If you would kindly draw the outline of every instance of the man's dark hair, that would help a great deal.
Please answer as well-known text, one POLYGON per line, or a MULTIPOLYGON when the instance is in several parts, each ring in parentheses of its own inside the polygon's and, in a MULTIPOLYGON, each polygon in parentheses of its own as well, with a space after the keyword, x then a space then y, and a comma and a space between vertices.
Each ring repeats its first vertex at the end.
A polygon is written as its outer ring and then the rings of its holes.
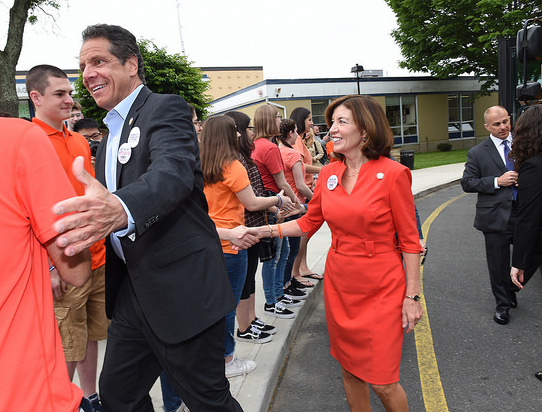
POLYGON ((73 128, 74 131, 77 132, 82 129, 88 129, 95 128, 99 131, 100 131, 100 127, 98 122, 94 119, 90 118, 83 118, 74 123, 73 128))
POLYGON ((43 95, 46 88, 50 85, 49 77, 64 78, 68 78, 65 72, 58 68, 54 66, 50 65, 37 65, 29 70, 26 76, 26 87, 28 95, 32 91, 37 91, 43 95))
POLYGON ((138 76, 142 83, 145 83, 145 72, 142 55, 135 36, 127 30, 117 25, 98 24, 96 25, 89 26, 83 31, 82 35, 83 43, 90 39, 105 38, 110 42, 110 47, 109 51, 124 65, 130 56, 135 56, 138 61, 138 76))

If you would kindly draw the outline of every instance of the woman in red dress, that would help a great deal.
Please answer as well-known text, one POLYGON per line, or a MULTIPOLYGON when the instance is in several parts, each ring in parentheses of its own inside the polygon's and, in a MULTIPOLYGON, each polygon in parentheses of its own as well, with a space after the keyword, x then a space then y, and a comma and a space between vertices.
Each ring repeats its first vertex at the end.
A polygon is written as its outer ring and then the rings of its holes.
POLYGON ((410 170, 389 158, 393 135, 381 106, 368 96, 346 96, 332 102, 326 111, 326 118, 334 144, 334 151, 342 160, 326 166, 322 169, 306 215, 295 221, 252 229, 256 236, 299 236, 305 232, 311 237, 326 220, 332 235, 332 244, 326 260, 324 287, 327 325, 331 344, 331 353, 340 363, 343 369, 343 383, 351 411, 370 411, 369 383, 388 411, 408 411, 407 397, 399 382, 399 371, 404 329, 410 333, 421 317, 419 260, 421 249, 417 233, 410 170))

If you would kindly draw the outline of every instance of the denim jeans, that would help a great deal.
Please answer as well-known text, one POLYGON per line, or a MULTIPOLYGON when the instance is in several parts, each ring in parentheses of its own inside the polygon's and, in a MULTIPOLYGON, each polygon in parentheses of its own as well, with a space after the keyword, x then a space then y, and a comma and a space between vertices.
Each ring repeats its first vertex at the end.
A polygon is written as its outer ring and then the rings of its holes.
POLYGON ((284 274, 283 282, 284 286, 291 280, 292 276, 292 272, 294 261, 298 254, 300 245, 300 237, 288 237, 289 249, 289 253, 286 264, 284 274))
POLYGON ((283 283, 284 271, 289 252, 289 248, 287 238, 281 238, 283 239, 276 238, 276 258, 263 262, 262 267, 262 276, 265 299, 267 304, 270 305, 277 303, 277 298, 283 295, 283 283))
POLYGON ((166 374, 163 371, 160 375, 160 380, 162 392, 162 396, 164 407, 164 412, 176 412, 182 404, 182 401, 179 395, 178 396, 168 379, 166 374))
MULTIPOLYGON (((245 282, 247 271, 247 254, 246 250, 242 250, 235 254, 231 254, 225 253, 224 256, 231 287, 238 305, 245 282)), ((236 309, 233 309, 226 317, 225 340, 225 357, 233 355, 235 348, 235 342, 234 338, 236 309)))

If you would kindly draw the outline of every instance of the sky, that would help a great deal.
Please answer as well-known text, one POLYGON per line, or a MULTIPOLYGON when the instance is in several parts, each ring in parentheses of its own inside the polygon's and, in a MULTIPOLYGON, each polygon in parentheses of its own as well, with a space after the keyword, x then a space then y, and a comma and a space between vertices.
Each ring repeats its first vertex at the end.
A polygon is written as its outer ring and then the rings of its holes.
MULTIPOLYGON (((265 79, 283 79, 349 77, 352 66, 359 63, 367 70, 383 70, 385 76, 406 76, 412 74, 398 66, 401 54, 390 33, 396 26, 395 15, 384 0, 278 0, 270 1, 252 0, 58 0, 60 10, 46 9, 49 14, 38 13, 38 22, 33 25, 27 24, 17 70, 27 70, 38 64, 51 64, 64 69, 77 69, 81 40, 81 33, 86 26, 99 23, 117 24, 131 31, 137 38, 150 40, 171 54, 184 52, 196 67, 243 66, 263 66, 265 79)), ((0 0, 0 50, 5 48, 10 9, 14 0, 0 0)))

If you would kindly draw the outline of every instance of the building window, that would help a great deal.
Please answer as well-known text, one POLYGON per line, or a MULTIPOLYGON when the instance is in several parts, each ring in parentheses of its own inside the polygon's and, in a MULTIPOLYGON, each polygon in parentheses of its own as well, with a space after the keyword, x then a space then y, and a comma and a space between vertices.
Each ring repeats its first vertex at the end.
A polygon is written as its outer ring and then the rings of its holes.
POLYGON ((471 94, 462 94, 448 95, 448 132, 450 140, 454 139, 471 138, 475 136, 474 125, 474 94, 470 93, 471 94))
POLYGON ((415 96, 386 96, 386 114, 394 136, 394 145, 399 145, 413 143, 418 143, 417 113, 415 96))
POLYGON ((327 129, 326 125, 325 116, 325 111, 331 100, 332 99, 312 99, 311 102, 311 109, 313 124, 321 126, 321 132, 322 130, 322 126, 327 129))

